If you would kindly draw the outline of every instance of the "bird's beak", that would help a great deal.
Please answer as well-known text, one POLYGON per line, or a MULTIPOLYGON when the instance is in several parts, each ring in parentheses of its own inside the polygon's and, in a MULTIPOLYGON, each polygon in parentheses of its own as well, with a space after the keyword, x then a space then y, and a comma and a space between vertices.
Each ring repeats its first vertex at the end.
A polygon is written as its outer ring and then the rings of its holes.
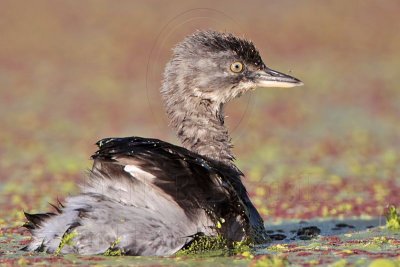
POLYGON ((267 68, 263 69, 265 70, 260 70, 255 72, 254 75, 255 75, 254 79, 257 86, 258 87, 280 87, 287 88, 297 86, 301 86, 304 84, 300 80, 296 78, 280 72, 267 68))

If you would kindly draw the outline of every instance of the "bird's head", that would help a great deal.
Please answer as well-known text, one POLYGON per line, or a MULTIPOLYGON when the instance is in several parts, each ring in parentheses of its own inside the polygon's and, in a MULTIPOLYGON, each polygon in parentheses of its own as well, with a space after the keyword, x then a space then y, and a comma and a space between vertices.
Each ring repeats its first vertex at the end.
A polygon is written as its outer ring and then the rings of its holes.
POLYGON ((198 31, 187 37, 175 47, 173 58, 167 65, 164 75, 164 84, 162 90, 164 98, 169 98, 177 95, 208 100, 217 104, 223 104, 234 98, 238 97, 250 90, 260 87, 290 87, 299 86, 304 84, 296 78, 268 68, 264 63, 258 51, 252 42, 247 40, 236 37, 231 34, 222 33, 208 30, 209 31, 198 31))

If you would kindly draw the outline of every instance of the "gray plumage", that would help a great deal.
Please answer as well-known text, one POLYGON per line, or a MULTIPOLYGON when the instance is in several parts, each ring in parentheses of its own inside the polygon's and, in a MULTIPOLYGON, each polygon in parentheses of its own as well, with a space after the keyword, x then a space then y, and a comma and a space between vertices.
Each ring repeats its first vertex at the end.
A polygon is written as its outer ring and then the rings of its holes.
POLYGON ((172 59, 166 66, 161 92, 170 121, 184 147, 179 147, 159 140, 134 137, 105 139, 98 142, 99 150, 93 155, 94 163, 86 184, 81 187, 81 193, 76 196, 68 197, 57 213, 26 214, 29 221, 26 226, 32 231, 33 239, 26 249, 30 251, 39 251, 83 254, 101 254, 111 248, 118 248, 126 255, 172 255, 187 245, 199 235, 212 236, 220 235, 229 242, 248 240, 254 245, 268 241, 261 217, 253 206, 241 181, 242 174, 234 164, 230 138, 224 123, 223 106, 230 100, 258 87, 280 86, 285 88, 302 84, 295 78, 266 68, 257 50, 251 42, 231 35, 212 31, 197 31, 175 47, 172 59), (62 237, 72 232, 76 233, 71 244, 60 246, 62 237))

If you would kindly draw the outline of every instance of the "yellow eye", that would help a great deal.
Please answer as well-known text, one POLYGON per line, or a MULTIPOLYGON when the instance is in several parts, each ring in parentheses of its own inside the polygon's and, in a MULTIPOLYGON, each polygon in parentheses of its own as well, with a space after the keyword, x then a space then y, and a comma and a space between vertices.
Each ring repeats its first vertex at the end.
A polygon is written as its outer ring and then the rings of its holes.
POLYGON ((243 71, 244 68, 242 63, 238 61, 233 63, 232 63, 230 67, 230 70, 235 73, 239 73, 243 71))

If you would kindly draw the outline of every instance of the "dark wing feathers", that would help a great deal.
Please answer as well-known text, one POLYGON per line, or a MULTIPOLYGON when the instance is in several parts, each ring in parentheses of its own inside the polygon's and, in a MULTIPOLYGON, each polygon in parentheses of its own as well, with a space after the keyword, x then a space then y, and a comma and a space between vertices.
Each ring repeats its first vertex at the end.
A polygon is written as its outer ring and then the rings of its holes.
MULTIPOLYGON (((204 188, 217 185, 216 182, 227 182, 231 183, 235 186, 241 185, 243 189, 238 191, 246 192, 240 180, 242 173, 236 169, 234 169, 219 162, 216 162, 201 156, 186 149, 157 139, 153 139, 137 137, 128 137, 124 138, 109 138, 100 140, 97 144, 100 148, 92 157, 94 160, 117 161, 119 157, 128 157, 134 159, 144 170, 152 172, 157 178, 156 183, 170 182, 174 180, 178 182, 180 178, 185 179, 184 184, 188 183, 188 180, 192 180, 195 185, 204 188), (205 184, 211 179, 211 183, 205 184), (224 179, 214 179, 219 177, 224 179)), ((223 183, 221 185, 228 185, 223 183)))
MULTIPOLYGON (((106 161, 118 161, 118 159, 128 157, 134 160, 136 164, 140 165, 141 169, 145 170, 153 174, 157 178, 154 183, 167 193, 174 197, 176 201, 186 207, 191 204, 195 204, 197 199, 205 199, 198 194, 207 193, 217 193, 211 191, 217 181, 218 171, 214 168, 210 166, 208 162, 197 155, 183 148, 156 139, 152 139, 137 137, 129 137, 125 138, 109 138, 98 141, 99 150, 91 157, 95 160, 106 161)), ((216 198, 219 196, 215 195, 210 197, 216 198)), ((220 193, 221 198, 225 196, 220 193)))
MULTIPOLYGON (((137 164, 140 168, 149 172, 156 177, 154 184, 172 197, 182 208, 190 218, 195 218, 196 214, 196 209, 201 209, 206 210, 212 220, 216 223, 221 217, 227 222, 225 227, 229 228, 229 220, 236 221, 239 215, 244 226, 248 224, 248 213, 243 202, 248 199, 246 191, 240 180, 242 173, 239 171, 223 164, 201 156, 186 149, 157 139, 153 139, 137 137, 127 137, 125 138, 108 138, 101 140, 97 143, 99 149, 92 157, 95 161, 106 162, 113 162, 117 163, 123 161, 128 157, 137 164)), ((220 231, 229 230, 222 227, 220 231)))
POLYGON ((174 160, 182 160, 191 165, 191 166, 199 167, 195 170, 199 171, 202 169, 207 172, 214 172, 223 176, 228 175, 232 179, 240 181, 240 176, 244 175, 237 169, 234 169, 219 162, 218 163, 210 159, 201 156, 182 147, 173 145, 169 143, 156 139, 137 137, 127 137, 123 138, 106 138, 101 140, 96 143, 100 149, 91 157, 94 159, 109 160, 113 159, 113 157, 122 155, 135 157, 136 158, 145 158, 151 156, 156 161, 158 165, 168 165, 174 160), (160 160, 167 160, 164 163, 160 160))

